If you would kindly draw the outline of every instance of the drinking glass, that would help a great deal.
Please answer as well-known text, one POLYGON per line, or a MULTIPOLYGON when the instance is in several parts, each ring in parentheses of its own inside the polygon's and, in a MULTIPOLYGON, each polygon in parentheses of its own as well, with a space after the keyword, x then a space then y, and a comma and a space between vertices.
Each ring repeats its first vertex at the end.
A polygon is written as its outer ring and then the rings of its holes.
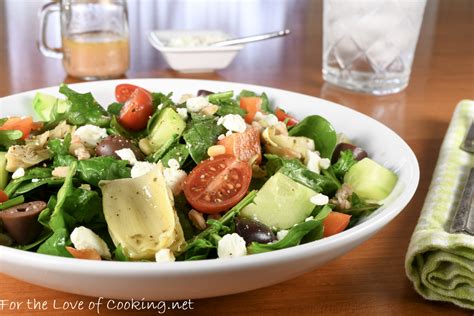
POLYGON ((328 82, 349 89, 377 95, 381 95, 399 92, 407 87, 409 81, 410 73, 423 16, 426 0, 324 0, 323 7, 323 78, 328 82))
POLYGON ((86 80, 107 79, 120 77, 126 72, 129 66, 129 39, 126 0, 62 0, 58 3, 54 1, 44 6, 40 13, 39 49, 46 57, 62 58, 65 70, 69 75, 86 80), (50 15, 55 12, 59 12, 62 44, 62 48, 51 48, 46 42, 47 23, 50 15))

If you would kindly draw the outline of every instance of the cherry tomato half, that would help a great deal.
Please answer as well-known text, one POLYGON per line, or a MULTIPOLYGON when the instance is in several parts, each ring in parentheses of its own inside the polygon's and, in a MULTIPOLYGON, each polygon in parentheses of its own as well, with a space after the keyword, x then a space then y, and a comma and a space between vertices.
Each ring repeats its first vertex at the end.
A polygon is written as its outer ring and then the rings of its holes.
POLYGON ((275 113, 279 121, 283 121, 283 123, 286 119, 288 121, 286 122, 287 126, 292 126, 297 124, 298 122, 295 118, 288 114, 286 112, 279 108, 276 108, 275 113))
POLYGON ((153 111, 152 102, 152 98, 149 92, 141 88, 136 88, 132 93, 129 98, 125 103, 120 112, 119 123, 126 128, 130 130, 137 131, 144 129, 147 125, 148 119, 152 115, 153 111))
POLYGON ((251 167, 245 162, 243 162, 232 156, 222 155, 204 161, 198 164, 190 173, 184 182, 183 189, 186 198, 193 208, 203 213, 212 214, 227 210, 238 203, 246 193, 250 184, 252 173, 251 167))
MULTIPOLYGON (((130 84, 120 84, 116 86, 115 91, 115 95, 117 102, 123 103, 127 101, 135 90, 140 87, 130 84)), ((144 90, 146 89, 140 88, 144 90)))

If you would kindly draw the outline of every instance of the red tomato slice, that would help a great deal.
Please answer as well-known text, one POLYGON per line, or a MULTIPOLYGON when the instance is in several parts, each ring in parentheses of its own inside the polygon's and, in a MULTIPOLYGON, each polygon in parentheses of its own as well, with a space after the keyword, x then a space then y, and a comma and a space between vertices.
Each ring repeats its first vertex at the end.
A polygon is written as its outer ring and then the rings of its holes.
POLYGON ((238 203, 246 193, 250 184, 252 173, 251 167, 245 162, 241 161, 234 157, 226 155, 221 155, 204 161, 198 164, 190 173, 184 182, 183 189, 186 198, 193 208, 203 213, 212 214, 227 210, 238 203))
POLYGON ((290 115, 289 116, 286 112, 279 108, 278 107, 275 111, 275 115, 276 115, 279 121, 283 121, 283 122, 288 119, 287 123, 287 126, 292 126, 297 124, 298 122, 295 118, 290 115))
POLYGON ((348 226, 351 216, 351 215, 333 211, 328 214, 328 216, 324 219, 323 223, 324 229, 323 236, 326 237, 334 235, 341 232, 348 226))
POLYGON ((137 131, 144 129, 147 125, 149 118, 153 112, 152 102, 152 98, 149 92, 141 88, 136 88, 132 93, 129 98, 125 103, 120 112, 119 121, 121 125, 130 130, 137 131))
POLYGON ((226 137, 217 143, 226 147, 226 154, 231 155, 238 158, 239 160, 247 162, 254 157, 257 156, 256 163, 260 164, 262 157, 261 147, 260 140, 260 131, 256 128, 249 128, 243 133, 234 133, 226 137))
POLYGON ((134 91, 139 88, 145 90, 146 92, 146 90, 137 86, 130 84, 120 84, 116 86, 115 90, 115 94, 117 102, 123 103, 127 101, 131 96, 134 91))
POLYGON ((2 203, 8 200, 9 198, 7 194, 2 190, 0 190, 0 203, 2 203))
POLYGON ((22 132, 23 134, 22 139, 26 139, 29 135, 32 130, 34 130, 38 129, 42 127, 42 123, 33 122, 33 121, 32 117, 28 116, 26 117, 12 117, 7 120, 1 127, 0 125, 0 130, 18 130, 22 132))
POLYGON ((245 121, 250 124, 253 120, 257 112, 262 110, 261 109, 262 99, 259 97, 241 97, 240 100, 240 107, 245 110, 247 111, 247 113, 245 117, 245 121))

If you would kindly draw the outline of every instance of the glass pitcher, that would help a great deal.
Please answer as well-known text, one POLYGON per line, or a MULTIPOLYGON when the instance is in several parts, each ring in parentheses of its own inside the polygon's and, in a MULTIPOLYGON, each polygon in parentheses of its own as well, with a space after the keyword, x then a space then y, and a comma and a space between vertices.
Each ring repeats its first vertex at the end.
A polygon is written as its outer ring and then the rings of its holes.
POLYGON ((62 59, 65 70, 71 76, 86 80, 108 79, 120 77, 126 72, 129 66, 129 35, 126 0, 62 0, 58 3, 56 2, 48 3, 41 9, 40 17, 39 49, 45 56, 62 59), (53 12, 59 12, 62 44, 62 48, 52 48, 46 43, 48 19, 53 12))

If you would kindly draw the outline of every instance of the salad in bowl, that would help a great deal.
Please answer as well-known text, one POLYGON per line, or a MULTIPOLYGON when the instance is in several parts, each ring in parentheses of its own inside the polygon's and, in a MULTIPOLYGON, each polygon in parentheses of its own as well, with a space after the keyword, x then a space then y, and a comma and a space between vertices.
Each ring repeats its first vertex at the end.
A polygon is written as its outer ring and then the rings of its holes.
POLYGON ((351 228, 381 206, 397 184, 398 177, 395 172, 375 161, 347 135, 339 134, 327 119, 319 115, 310 115, 299 121, 271 101, 265 93, 203 90, 179 96, 152 91, 132 84, 120 83, 115 88, 115 99, 106 107, 102 107, 91 93, 79 93, 63 84, 59 89, 63 99, 38 91, 31 105, 41 121, 35 121, 29 116, 0 118, 0 245, 51 255, 84 259, 124 261, 155 261, 160 262, 231 258, 280 250, 331 236, 351 228))

